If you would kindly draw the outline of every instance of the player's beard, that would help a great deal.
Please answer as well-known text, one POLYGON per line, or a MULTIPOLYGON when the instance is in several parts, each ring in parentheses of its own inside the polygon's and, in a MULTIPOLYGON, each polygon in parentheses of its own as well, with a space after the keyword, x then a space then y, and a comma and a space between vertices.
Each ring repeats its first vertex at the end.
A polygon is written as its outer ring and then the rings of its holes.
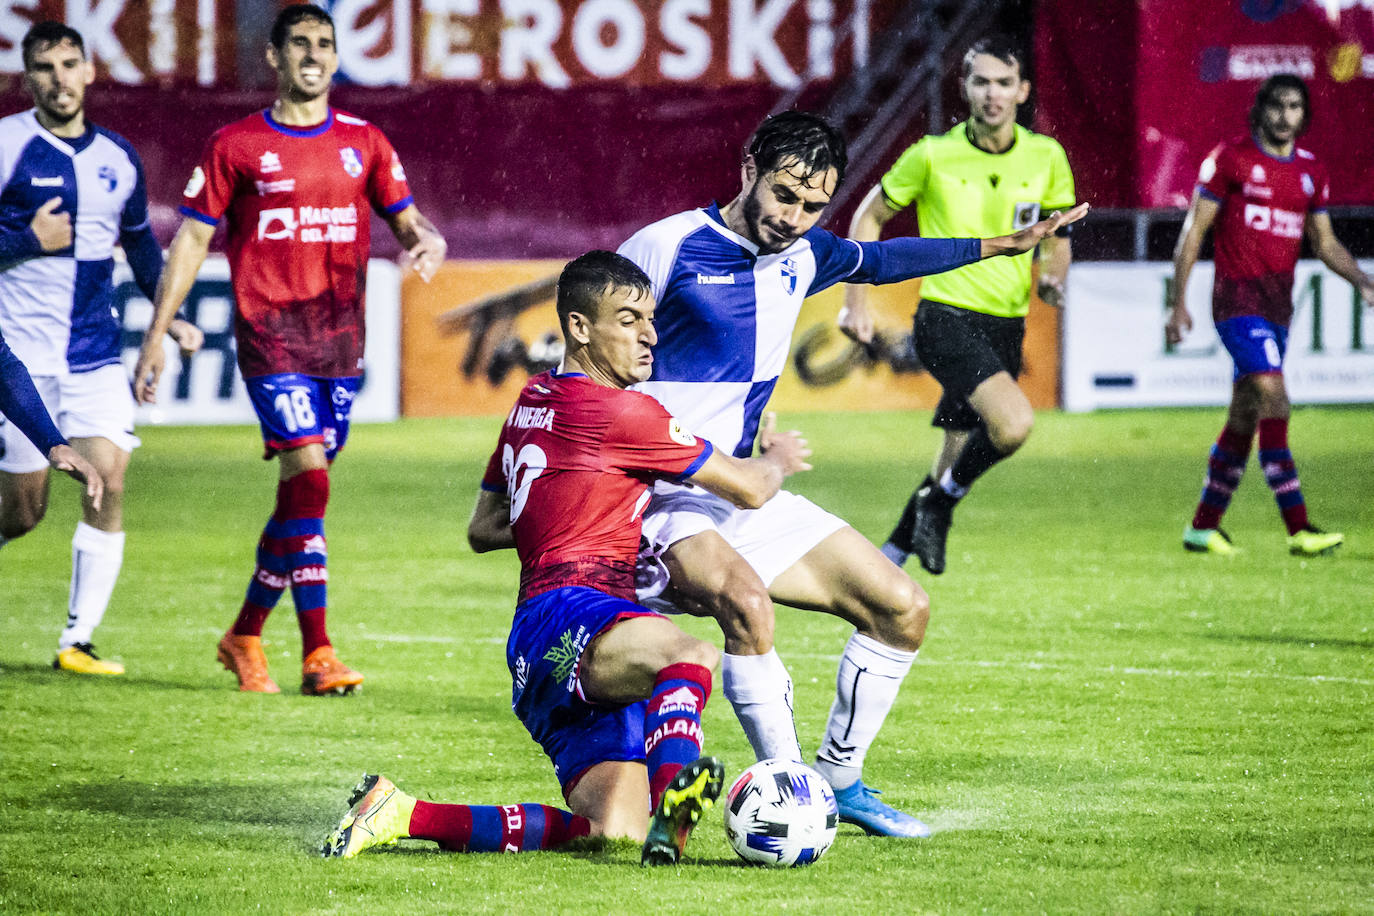
POLYGON ((770 254, 777 253, 792 243, 793 238, 787 238, 780 244, 769 244, 763 237, 764 224, 762 218, 762 205, 758 199, 759 183, 757 180, 745 198, 742 209, 742 214, 745 225, 750 235, 750 239, 763 253, 770 254))

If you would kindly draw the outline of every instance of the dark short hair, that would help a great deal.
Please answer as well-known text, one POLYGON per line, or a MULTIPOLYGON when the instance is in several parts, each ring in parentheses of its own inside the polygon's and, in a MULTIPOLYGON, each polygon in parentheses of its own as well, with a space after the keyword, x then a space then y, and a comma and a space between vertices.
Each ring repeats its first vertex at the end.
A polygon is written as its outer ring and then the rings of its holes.
POLYGON ((760 176, 775 171, 790 160, 796 160, 804 170, 804 174, 797 176, 807 183, 814 176, 834 167, 837 173, 837 188, 843 181, 847 164, 847 153, 845 140, 841 132, 822 117, 808 112, 788 111, 767 117, 750 138, 745 150, 746 154, 752 157, 760 176))
POLYGON ((1017 43, 1007 35, 995 34, 980 39, 970 46, 963 57, 961 79, 967 79, 972 71, 974 58, 981 54, 992 56, 1010 66, 1016 66, 1021 79, 1028 79, 1024 54, 1017 43))
POLYGON ((298 3, 287 6, 280 11, 273 22, 269 39, 272 46, 280 50, 284 47, 290 28, 300 22, 309 20, 321 22, 334 30, 334 23, 329 13, 315 4, 298 3))
POLYGON ((21 44, 23 64, 26 69, 30 66, 34 54, 44 51, 65 41, 73 44, 85 56, 84 40, 78 31, 61 22, 48 20, 35 23, 23 37, 21 44))
POLYGON ((556 310, 566 337, 567 317, 574 311, 594 318, 605 295, 614 289, 628 289, 642 295, 651 295, 651 280, 635 263, 616 253, 603 250, 594 250, 582 255, 567 264, 558 278, 556 296, 556 310))
POLYGON ((1299 135, 1306 131, 1311 119, 1311 107, 1309 90, 1305 82, 1299 77, 1290 73, 1282 73, 1268 77, 1260 86, 1256 95, 1254 104, 1249 114, 1249 122, 1252 132, 1258 131, 1262 122, 1263 109, 1274 102, 1279 91, 1289 89, 1297 91, 1301 96, 1304 113, 1303 119, 1297 130, 1299 135))

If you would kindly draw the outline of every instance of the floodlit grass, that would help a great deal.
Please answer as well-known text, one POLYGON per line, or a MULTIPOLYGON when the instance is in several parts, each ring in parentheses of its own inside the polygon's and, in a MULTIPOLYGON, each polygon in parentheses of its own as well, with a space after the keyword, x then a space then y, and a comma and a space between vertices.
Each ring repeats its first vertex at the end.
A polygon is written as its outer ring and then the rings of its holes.
MULTIPOLYGON (((934 580, 912 568, 933 597, 929 639, 867 764, 867 781, 938 829, 929 841, 871 840, 849 826, 817 867, 784 873, 746 869, 731 853, 714 810, 694 837, 683 868, 643 872, 634 844, 614 843, 566 854, 452 856, 420 842, 342 862, 315 857, 360 772, 380 770, 420 797, 478 803, 561 802, 550 767, 511 713, 503 647, 517 583, 514 555, 472 556, 462 534, 498 421, 414 421, 358 428, 335 473, 329 517, 331 633, 342 657, 368 675, 364 691, 346 699, 296 695, 300 641, 288 602, 269 621, 265 637, 282 696, 239 695, 215 661, 214 643, 235 615, 273 494, 275 467, 258 461, 255 429, 146 429, 130 475, 126 566, 96 648, 128 664, 129 676, 97 683, 49 669, 65 606, 76 487, 56 480, 51 515, 37 531, 0 551, 0 694, 6 778, 0 784, 0 908, 13 912, 527 913, 1170 912, 1374 912, 1374 413, 1369 408, 1297 410, 1292 435, 1313 520, 1349 536, 1339 556, 1304 560, 1287 555, 1277 511, 1253 462, 1226 524, 1245 552, 1232 560, 1187 554, 1179 547, 1221 411, 1042 414, 1026 450, 982 480, 955 518, 948 573, 934 580)), ((925 415, 793 415, 814 444, 816 470, 795 480, 794 488, 881 539, 936 445, 925 415)), ((819 741, 847 628, 832 618, 781 609, 777 643, 795 678, 799 730, 807 747, 819 741)), ((718 690, 706 716, 708 745, 735 773, 751 760, 746 742, 718 690)), ((686 620, 690 630, 712 638, 710 622, 686 620)))

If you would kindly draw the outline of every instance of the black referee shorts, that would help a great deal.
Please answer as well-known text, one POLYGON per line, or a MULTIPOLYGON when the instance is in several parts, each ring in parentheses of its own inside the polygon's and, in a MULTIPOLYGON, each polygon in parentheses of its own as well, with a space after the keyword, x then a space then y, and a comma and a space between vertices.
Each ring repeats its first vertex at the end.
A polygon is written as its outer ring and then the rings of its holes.
POLYGON ((931 425, 952 430, 974 430, 981 424, 981 418, 968 402, 968 397, 978 385, 999 372, 1006 371, 1014 378, 1018 378, 1022 364, 1022 347, 1025 330, 1024 318, 999 317, 923 299, 919 303, 914 319, 914 345, 922 364, 944 388, 931 425))

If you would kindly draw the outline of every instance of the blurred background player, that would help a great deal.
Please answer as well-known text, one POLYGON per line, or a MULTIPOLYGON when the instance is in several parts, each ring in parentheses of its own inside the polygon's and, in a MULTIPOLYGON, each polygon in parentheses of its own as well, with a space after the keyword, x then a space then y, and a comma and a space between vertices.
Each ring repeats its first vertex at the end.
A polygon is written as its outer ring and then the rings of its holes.
POLYGON ((104 490, 103 481, 92 465, 75 450, 57 428, 46 409, 27 369, 9 347, 0 332, 0 427, 11 423, 46 457, 51 467, 69 474, 84 485, 86 496, 96 511, 100 508, 104 490))
POLYGON ((364 346, 364 286, 369 246, 369 207, 380 214, 406 250, 413 269, 427 281, 444 259, 446 243, 414 206, 401 164, 388 141, 374 125, 330 107, 327 95, 338 64, 332 20, 319 6, 300 4, 284 8, 274 22, 265 57, 278 76, 278 96, 273 106, 217 131, 184 192, 183 220, 170 248, 168 268, 155 300, 155 316, 135 369, 135 394, 141 402, 154 403, 164 359, 156 340, 192 286, 220 220, 227 214, 229 259, 237 309, 235 323, 239 367, 260 422, 267 456, 280 459, 276 508, 259 541, 256 567, 238 618, 218 646, 219 661, 238 676, 241 691, 276 692, 259 639, 265 620, 289 584, 303 640, 302 693, 348 692, 364 679, 337 658, 326 631, 327 548, 323 523, 330 487, 328 467, 347 441, 351 404, 361 384, 364 346))
POLYGON ((595 250, 567 264, 558 281, 556 307, 567 350, 560 370, 531 378, 510 413, 488 466, 467 535, 475 551, 515 547, 522 564, 520 595, 506 651, 514 683, 512 708, 550 758, 571 812, 542 805, 477 806, 432 804, 404 795, 381 776, 365 777, 351 800, 353 807, 325 844, 324 855, 350 857, 367 848, 407 837, 435 840, 451 851, 522 851, 555 848, 584 835, 624 836, 644 840, 643 864, 677 863, 690 830, 720 792, 724 769, 717 759, 701 756, 701 712, 709 697, 718 649, 681 631, 671 620, 633 603, 640 517, 652 479, 690 480, 740 505, 758 506, 777 492, 785 475, 807 468, 805 442, 792 434, 775 435, 772 448, 755 459, 736 459, 690 433, 649 396, 625 390, 651 372, 655 306, 648 277, 626 258, 595 250))
MULTIPOLYGON (((915 553, 924 569, 934 575, 944 572, 946 540, 954 509, 975 480, 1026 442, 1035 418, 1029 401, 1018 385, 1034 258, 1029 251, 1019 256, 976 263, 923 281, 914 322, 914 343, 921 362, 944 389, 931 423, 945 433, 931 471, 912 495, 882 551, 900 567, 915 553)), ((1031 91, 1020 51, 1009 40, 995 36, 975 43, 963 57, 962 93, 970 107, 970 118, 943 135, 930 135, 908 148, 859 206, 849 226, 851 239, 875 241, 893 215, 915 202, 922 237, 996 236, 1030 226, 1045 212, 1072 208, 1075 198, 1073 179, 1063 149, 1053 138, 1031 132, 1016 123, 1017 110, 1031 91)), ((1038 293, 1047 304, 1061 306, 1071 255, 1067 226, 1041 242, 1038 293)), ((839 327, 860 342, 872 341, 874 328, 863 287, 849 285, 839 327)))
MULTIPOLYGON (((32 375, 42 401, 76 451, 105 483, 99 501, 88 486, 72 543, 73 568, 66 626, 60 636, 54 667, 83 674, 120 675, 123 665, 97 658, 91 645, 93 632, 105 615, 122 565, 125 540, 122 521, 124 479, 131 452, 140 442, 134 434, 134 404, 120 356, 121 327, 114 316, 114 245, 122 246, 139 288, 151 298, 162 268, 162 252, 148 222, 147 201, 141 161, 127 140, 84 119, 85 92, 95 77, 80 34, 59 22, 39 22, 22 38, 23 82, 35 108, 0 120, 0 332, 32 375)), ((47 513, 50 454, 35 446, 12 422, 0 426, 0 545, 33 529, 47 513)), ((162 333, 173 332, 186 351, 195 350, 204 338, 197 329, 172 317, 152 339, 161 348, 162 333)))
POLYGON ((1234 384, 1226 422, 1210 454, 1204 486, 1193 520, 1184 530, 1183 545, 1189 551, 1231 554, 1236 549, 1219 524, 1246 467, 1253 440, 1258 432, 1259 461, 1287 529, 1290 553, 1307 556, 1331 551, 1343 543, 1343 534, 1323 531, 1311 525, 1288 441, 1289 403, 1282 371, 1293 307, 1291 289, 1305 231, 1319 260, 1358 288, 1365 303, 1374 306, 1374 280, 1364 274, 1346 248, 1335 238, 1327 207, 1329 188, 1326 170, 1312 152, 1295 145, 1312 118, 1307 84, 1292 74, 1278 74, 1263 81, 1249 116, 1251 134, 1220 144, 1205 160, 1175 251, 1172 294, 1165 335, 1170 344, 1178 344, 1194 324, 1186 304, 1187 283, 1208 229, 1215 226, 1215 275, 1211 305, 1217 333, 1234 362, 1234 384))
MULTIPOLYGON (((660 300, 652 377, 636 388, 652 395, 689 427, 743 458, 752 453, 755 436, 765 451, 773 443, 760 418, 789 354, 790 341, 803 299, 839 282, 889 283, 950 269, 991 256, 1025 251, 1082 212, 1060 216, 998 239, 901 239, 857 244, 815 226, 844 176, 847 156, 843 135, 815 114, 787 112, 766 119, 746 144, 739 195, 730 203, 680 213, 641 229, 619 250, 646 271, 660 300)), ((643 598, 716 617, 725 637, 723 687, 758 758, 802 759, 793 721, 791 679, 775 650, 773 602, 837 615, 856 627, 840 659, 836 696, 815 765, 834 787, 841 818, 877 835, 928 836, 926 825, 880 801, 861 779, 863 761, 914 659, 928 621, 928 600, 923 590, 843 520, 784 490, 758 510, 745 511, 698 489, 659 482, 644 517, 643 598)))

